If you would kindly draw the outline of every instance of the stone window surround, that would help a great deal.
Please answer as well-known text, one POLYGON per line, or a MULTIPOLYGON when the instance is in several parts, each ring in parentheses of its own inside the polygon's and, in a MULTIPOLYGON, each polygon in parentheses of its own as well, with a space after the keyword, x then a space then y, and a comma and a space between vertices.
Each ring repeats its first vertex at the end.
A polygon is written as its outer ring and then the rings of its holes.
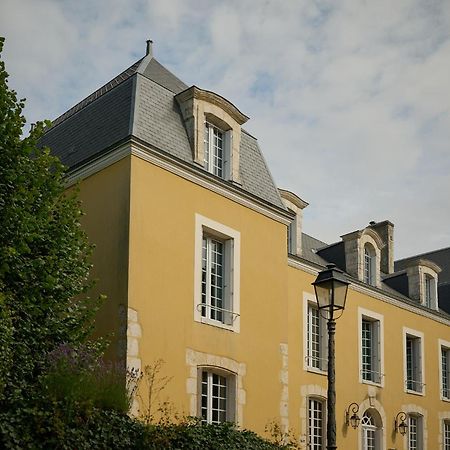
POLYGON ((189 414, 192 416, 199 416, 199 369, 205 368, 209 368, 213 371, 215 370, 229 373, 233 375, 236 381, 235 394, 235 421, 238 426, 243 426, 243 421, 244 407, 246 403, 246 391, 244 390, 243 381, 246 374, 246 364, 238 362, 229 358, 197 351, 187 348, 186 351, 186 363, 189 369, 189 376, 186 381, 186 391, 189 398, 189 414))
POLYGON ((240 153, 241 125, 247 121, 248 117, 241 112, 230 102, 219 95, 209 91, 203 90, 195 86, 191 87, 176 95, 176 100, 180 107, 183 118, 192 150, 194 162, 204 168, 204 129, 206 121, 216 126, 225 132, 227 136, 228 148, 225 150, 230 160, 228 171, 223 178, 232 181, 237 184, 241 184, 239 166, 240 153))
POLYGON ((289 226, 289 229, 293 235, 292 235, 288 244, 289 245, 288 252, 298 256, 302 256, 302 235, 303 209, 307 207, 309 204, 293 193, 283 189, 278 189, 281 198, 284 205, 295 214, 295 218, 289 226))
POLYGON ((425 305, 425 277, 428 275, 434 279, 434 292, 433 299, 435 304, 433 309, 439 310, 438 303, 437 289, 438 281, 438 275, 441 271, 441 268, 433 262, 425 259, 415 259, 410 262, 406 268, 408 280, 409 297, 419 302, 423 305, 425 305))
MULTIPOLYGON (((421 416, 423 449, 428 449, 427 443, 428 439, 427 420, 427 410, 426 410, 418 405, 414 404, 403 404, 400 410, 406 413, 408 416, 413 415, 419 417, 421 416)), ((408 450, 408 433, 404 440, 404 450, 408 450)))
POLYGON ((195 216, 195 244, 194 267, 194 296, 193 313, 194 321, 211 325, 239 333, 240 331, 240 232, 213 220, 196 213, 195 216), (202 247, 203 235, 205 231, 213 236, 215 235, 223 240, 231 240, 232 248, 230 252, 232 258, 229 277, 230 286, 229 293, 231 297, 230 303, 234 314, 233 321, 231 325, 210 320, 206 317, 202 317, 201 312, 198 307, 202 301, 202 247))
POLYGON ((385 383, 384 374, 384 316, 378 313, 359 307, 358 308, 358 337, 359 359, 359 381, 360 383, 384 387, 385 383), (379 364, 378 368, 380 377, 380 382, 374 382, 362 379, 362 320, 365 319, 379 323, 378 334, 379 348, 377 349, 377 353, 379 364))
MULTIPOLYGON (((307 292, 303 292, 303 328, 304 332, 303 341, 303 370, 310 372, 316 373, 323 376, 327 376, 327 367, 325 363, 324 370, 322 370, 312 367, 308 363, 308 339, 307 335, 308 331, 308 310, 310 304, 317 305, 315 295, 307 292)), ((328 335, 326 331, 326 319, 322 319, 324 320, 323 326, 325 327, 323 340, 324 358, 327 358, 327 339, 328 335)), ((321 316, 319 316, 319 320, 321 320, 321 316)))
POLYGON ((403 360, 404 378, 405 382, 404 387, 404 392, 409 394, 421 396, 425 396, 426 389, 425 376, 425 370, 424 337, 424 333, 422 332, 405 327, 403 327, 403 360), (407 365, 406 344, 406 340, 407 336, 420 339, 420 365, 422 390, 421 392, 415 391, 407 388, 407 365))
POLYGON ((441 352, 442 348, 449 349, 450 352, 450 341, 442 340, 444 339, 439 339, 438 342, 438 350, 439 372, 439 390, 440 394, 439 397, 442 401, 446 402, 450 402, 450 398, 447 398, 443 396, 443 388, 442 381, 443 377, 442 368, 442 356, 441 352))
MULTIPOLYGON (((382 405, 375 397, 376 394, 375 387, 369 385, 368 390, 368 398, 359 404, 359 414, 361 418, 367 410, 377 412, 381 421, 381 428, 380 432, 381 436, 381 448, 386 448, 387 431, 386 428, 387 420, 385 411, 382 405)), ((362 428, 361 425, 358 429, 358 450, 362 450, 362 428)))
POLYGON ((438 438, 439 450, 444 450, 444 422, 450 423, 450 411, 446 412, 440 412, 439 415, 439 433, 438 438))
MULTIPOLYGON (((308 413, 309 399, 314 398, 323 401, 325 406, 325 411, 326 413, 327 390, 326 388, 319 385, 310 384, 301 386, 300 390, 301 404, 299 413, 300 421, 300 442, 307 445, 308 437, 308 413)), ((326 414, 325 412, 324 423, 325 428, 326 426, 326 414)))
POLYGON ((346 271, 351 275, 355 277, 360 281, 364 281, 364 250, 366 244, 370 244, 373 248, 375 252, 375 282, 374 286, 380 288, 381 284, 380 264, 381 262, 381 250, 384 246, 384 243, 378 233, 368 226, 367 228, 360 230, 341 236, 342 240, 344 241, 346 262, 346 271))

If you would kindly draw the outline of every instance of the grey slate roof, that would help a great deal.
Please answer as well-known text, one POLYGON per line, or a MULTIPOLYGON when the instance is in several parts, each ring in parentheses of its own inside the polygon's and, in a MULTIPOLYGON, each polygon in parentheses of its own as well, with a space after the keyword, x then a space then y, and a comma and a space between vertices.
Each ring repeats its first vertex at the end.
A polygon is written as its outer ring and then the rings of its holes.
POLYGON ((426 259, 431 261, 438 265, 442 270, 438 276, 439 283, 446 283, 450 282, 450 247, 445 248, 433 251, 395 261, 395 271, 403 270, 407 266, 410 261, 417 259, 426 259))
MULTIPOLYGON (((119 75, 56 119, 41 140, 41 144, 50 147, 53 154, 59 156, 63 163, 71 170, 85 164, 120 143, 134 137, 169 156, 202 170, 193 163, 192 151, 180 112, 174 96, 188 87, 149 54, 135 63, 119 75)), ((285 209, 263 156, 255 139, 243 131, 241 137, 240 171, 243 190, 281 209, 285 209)))
POLYGON ((316 253, 316 250, 327 245, 327 244, 307 234, 302 233, 302 257, 308 261, 317 264, 324 266, 329 262, 327 261, 316 253))

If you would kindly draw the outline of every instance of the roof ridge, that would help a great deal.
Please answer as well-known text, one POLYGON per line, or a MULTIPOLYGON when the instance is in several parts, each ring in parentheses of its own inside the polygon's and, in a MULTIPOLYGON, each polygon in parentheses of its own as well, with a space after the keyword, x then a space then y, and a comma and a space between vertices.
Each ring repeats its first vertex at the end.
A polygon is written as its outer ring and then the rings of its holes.
POLYGON ((450 250, 450 247, 444 247, 439 249, 426 252, 415 255, 414 255, 400 259, 393 261, 396 263, 401 262, 412 259, 415 259, 423 256, 432 254, 447 250, 450 250))
POLYGON ((103 95, 119 85, 123 82, 130 78, 136 71, 143 58, 141 58, 119 74, 92 93, 79 102, 68 110, 59 116, 53 121, 51 126, 46 132, 50 131, 94 101, 103 95))

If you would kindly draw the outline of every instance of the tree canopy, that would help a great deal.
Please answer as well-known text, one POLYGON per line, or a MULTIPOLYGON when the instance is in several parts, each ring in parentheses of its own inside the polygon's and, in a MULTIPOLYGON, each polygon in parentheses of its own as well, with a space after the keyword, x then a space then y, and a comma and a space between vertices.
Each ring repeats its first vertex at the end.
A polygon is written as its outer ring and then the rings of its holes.
POLYGON ((8 76, 1 56, 4 42, 3 37, 0 42, 0 281, 0 343, 2 362, 0 376, 0 388, 7 397, 16 389, 31 385, 39 375, 46 354, 62 343, 75 345, 85 340, 89 334, 96 303, 86 296, 90 264, 91 247, 79 223, 82 213, 76 190, 67 193, 64 182, 65 168, 56 157, 50 155, 49 149, 39 146, 39 139, 50 122, 38 122, 31 130, 28 136, 23 137, 26 120, 23 114, 24 100, 18 100, 16 92, 8 87, 8 76))

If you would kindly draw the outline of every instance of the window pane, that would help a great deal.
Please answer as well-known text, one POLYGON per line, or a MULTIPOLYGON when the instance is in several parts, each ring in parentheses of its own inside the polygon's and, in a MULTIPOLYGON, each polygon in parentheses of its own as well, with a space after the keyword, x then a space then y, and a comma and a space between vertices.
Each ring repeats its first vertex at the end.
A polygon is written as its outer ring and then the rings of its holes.
POLYGON ((319 369, 323 369, 323 358, 324 360, 321 330, 321 321, 318 309, 313 305, 308 305, 307 330, 307 362, 308 366, 319 369))
POLYGON ((323 426, 324 426, 323 419, 323 402, 315 399, 309 399, 308 410, 308 428, 309 448, 312 450, 322 450, 324 442, 323 435, 324 437, 323 426))
POLYGON ((446 348, 441 348, 441 352, 442 360, 441 364, 442 368, 442 387, 443 391, 442 395, 446 398, 450 398, 449 373, 450 370, 449 359, 450 350, 446 348))

